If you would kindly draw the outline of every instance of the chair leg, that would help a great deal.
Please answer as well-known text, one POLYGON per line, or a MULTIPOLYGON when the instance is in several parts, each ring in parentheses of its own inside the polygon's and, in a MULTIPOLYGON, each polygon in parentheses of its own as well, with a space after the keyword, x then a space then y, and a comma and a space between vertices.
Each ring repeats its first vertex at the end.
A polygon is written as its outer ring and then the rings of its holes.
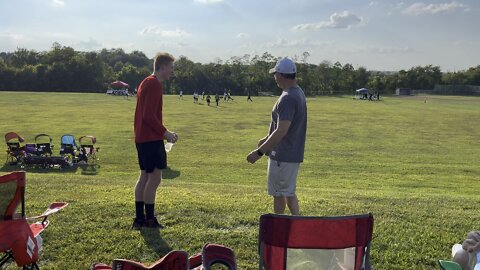
POLYGON ((13 259, 13 255, 11 251, 7 251, 4 256, 0 259, 0 267, 4 265, 6 263, 11 259, 13 259))
POLYGON ((21 269, 26 270, 40 270, 37 264, 35 263, 30 264, 32 265, 23 266, 23 268, 21 269))

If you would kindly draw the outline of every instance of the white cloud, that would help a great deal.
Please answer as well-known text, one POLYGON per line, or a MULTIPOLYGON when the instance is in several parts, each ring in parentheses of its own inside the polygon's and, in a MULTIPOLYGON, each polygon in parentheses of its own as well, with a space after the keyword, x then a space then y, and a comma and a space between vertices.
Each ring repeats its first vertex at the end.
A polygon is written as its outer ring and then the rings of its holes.
POLYGON ((52 6, 55 7, 63 7, 65 6, 65 2, 62 0, 52 0, 51 3, 52 6))
POLYGON ((307 30, 322 29, 348 29, 363 22, 363 18, 357 16, 353 14, 348 11, 344 11, 339 13, 335 12, 330 16, 330 20, 317 23, 305 24, 300 24, 293 27, 292 26, 292 30, 297 31, 307 30))
POLYGON ((157 35, 161 37, 168 38, 176 39, 179 38, 183 38, 191 36, 191 34, 177 27, 175 30, 165 30, 157 26, 151 26, 143 29, 140 32, 141 35, 157 35))
POLYGON ((465 12, 470 10, 471 9, 467 6, 461 3, 454 1, 449 3, 432 4, 420 3, 422 2, 415 3, 409 6, 402 11, 402 13, 411 15, 434 14, 445 12, 454 11, 454 10, 463 9, 465 12))
POLYGON ((194 2, 204 4, 214 4, 219 3, 224 1, 222 0, 194 0, 194 2))
POLYGON ((245 39, 250 37, 251 36, 247 33, 240 33, 236 35, 236 38, 241 39, 245 39))
POLYGON ((314 41, 305 38, 303 39, 288 40, 284 38, 277 37, 276 41, 268 42, 265 46, 266 48, 270 48, 299 47, 328 47, 332 45, 332 42, 327 43, 325 42, 314 41))

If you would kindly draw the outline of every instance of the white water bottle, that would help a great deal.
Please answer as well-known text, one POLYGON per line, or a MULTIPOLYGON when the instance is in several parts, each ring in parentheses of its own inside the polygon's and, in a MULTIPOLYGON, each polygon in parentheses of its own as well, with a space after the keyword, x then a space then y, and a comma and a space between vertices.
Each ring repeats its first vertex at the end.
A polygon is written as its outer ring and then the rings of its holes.
POLYGON ((174 143, 168 142, 166 143, 165 144, 165 150, 166 152, 170 152, 172 150, 173 144, 174 143))

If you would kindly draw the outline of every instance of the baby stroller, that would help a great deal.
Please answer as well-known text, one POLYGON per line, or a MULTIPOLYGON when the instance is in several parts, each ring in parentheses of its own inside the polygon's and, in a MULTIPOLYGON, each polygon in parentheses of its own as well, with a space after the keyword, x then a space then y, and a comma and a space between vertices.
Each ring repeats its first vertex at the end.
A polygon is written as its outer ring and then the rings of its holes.
POLYGON ((35 142, 37 151, 37 155, 44 156, 51 156, 52 154, 53 145, 52 144, 52 139, 49 135, 45 134, 37 134, 35 138, 35 142))
POLYGON ((24 146, 20 146, 22 145, 20 144, 24 142, 24 140, 21 136, 14 132, 10 132, 5 134, 5 139, 7 146, 7 156, 5 164, 15 165, 22 161, 21 159, 25 156, 25 151, 24 146))
POLYGON ((61 137, 61 140, 60 155, 68 158, 69 161, 74 162, 75 162, 77 157, 78 151, 78 146, 76 142, 75 137, 72 135, 66 134, 61 137))
POLYGON ((78 158, 79 161, 82 161, 86 163, 91 165, 95 164, 98 159, 96 155, 99 150, 99 147, 96 148, 95 145, 96 141, 96 137, 91 135, 86 135, 88 136, 83 136, 79 138, 80 147, 79 151, 80 151, 78 158))

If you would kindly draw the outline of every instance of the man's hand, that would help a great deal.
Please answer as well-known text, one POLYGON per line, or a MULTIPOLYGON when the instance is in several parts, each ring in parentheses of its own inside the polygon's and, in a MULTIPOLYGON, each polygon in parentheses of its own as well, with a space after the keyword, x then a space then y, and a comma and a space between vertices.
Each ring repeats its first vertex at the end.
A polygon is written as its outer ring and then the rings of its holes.
POLYGON ((255 150, 251 152, 247 155, 247 158, 246 158, 249 163, 253 164, 262 157, 257 153, 257 150, 255 150))
POLYGON ((264 142, 268 139, 268 135, 267 137, 265 137, 259 140, 258 143, 257 147, 259 147, 264 144, 264 142))
POLYGON ((178 136, 175 132, 171 132, 167 130, 166 132, 165 130, 164 138, 168 141, 166 142, 174 143, 178 140, 178 136))
POLYGON ((469 252, 476 252, 480 251, 480 232, 478 231, 475 231, 468 233, 467 238, 463 243, 463 246, 462 244, 463 249, 469 252))

